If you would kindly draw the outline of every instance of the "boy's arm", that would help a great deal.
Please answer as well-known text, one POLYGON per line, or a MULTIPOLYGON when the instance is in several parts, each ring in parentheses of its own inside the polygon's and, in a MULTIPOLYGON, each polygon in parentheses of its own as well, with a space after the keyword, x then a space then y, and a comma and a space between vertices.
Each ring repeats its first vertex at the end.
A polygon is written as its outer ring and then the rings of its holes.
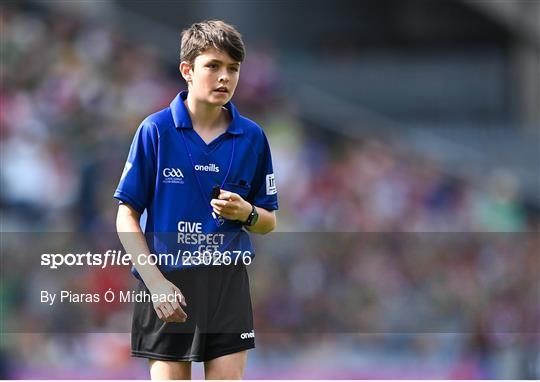
POLYGON ((159 318, 167 322, 185 322, 187 315, 182 309, 180 305, 186 306, 186 301, 180 290, 173 284, 165 278, 156 265, 147 264, 150 253, 145 237, 139 225, 140 214, 128 204, 123 203, 119 205, 116 223, 118 235, 125 250, 132 255, 132 261, 143 281, 152 294, 162 295, 163 294, 167 295, 177 293, 179 301, 167 302, 158 302, 154 303, 154 308, 159 318))

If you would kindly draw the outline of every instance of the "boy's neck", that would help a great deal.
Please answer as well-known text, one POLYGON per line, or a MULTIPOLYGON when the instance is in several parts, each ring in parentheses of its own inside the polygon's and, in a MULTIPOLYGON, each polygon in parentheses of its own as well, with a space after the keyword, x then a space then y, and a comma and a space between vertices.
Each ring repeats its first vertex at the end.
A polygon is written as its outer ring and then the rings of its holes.
POLYGON ((223 106, 215 106, 195 101, 188 92, 187 98, 184 102, 190 116, 194 129, 199 130, 210 131, 220 129, 223 127, 223 106))

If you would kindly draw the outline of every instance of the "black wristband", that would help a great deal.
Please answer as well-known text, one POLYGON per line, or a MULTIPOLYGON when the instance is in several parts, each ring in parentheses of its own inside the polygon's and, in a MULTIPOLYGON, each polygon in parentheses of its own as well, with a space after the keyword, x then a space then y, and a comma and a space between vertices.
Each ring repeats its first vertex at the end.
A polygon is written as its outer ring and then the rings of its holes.
POLYGON ((241 223, 246 226, 251 226, 255 225, 258 219, 258 213, 256 209, 255 205, 252 205, 252 210, 248 216, 247 220, 245 222, 241 223))

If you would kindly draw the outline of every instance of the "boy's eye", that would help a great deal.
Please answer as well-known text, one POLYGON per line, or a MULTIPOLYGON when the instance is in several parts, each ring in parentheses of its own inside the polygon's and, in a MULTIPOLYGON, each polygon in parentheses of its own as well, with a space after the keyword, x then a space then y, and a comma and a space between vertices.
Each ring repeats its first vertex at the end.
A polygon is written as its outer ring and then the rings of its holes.
POLYGON ((217 64, 213 63, 212 64, 208 64, 207 67, 208 67, 212 69, 213 69, 217 68, 217 64))
POLYGON ((238 72, 239 70, 239 68, 237 67, 233 67, 230 69, 234 72, 238 72))

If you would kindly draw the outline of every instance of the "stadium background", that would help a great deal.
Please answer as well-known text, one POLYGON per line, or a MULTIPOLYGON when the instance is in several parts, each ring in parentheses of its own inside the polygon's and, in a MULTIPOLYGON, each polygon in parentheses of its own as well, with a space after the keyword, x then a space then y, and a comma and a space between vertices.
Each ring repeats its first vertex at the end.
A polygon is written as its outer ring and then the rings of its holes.
MULTIPOLYGON (((540 267, 539 256, 539 83, 539 1, 399 0, 255 2, 116 1, 3 1, 1 5, 1 55, 0 116, 2 244, 0 377, 22 378, 145 378, 146 363, 129 357, 129 335, 111 332, 111 322, 130 322, 130 307, 109 306, 86 312, 94 331, 66 334, 62 329, 79 325, 79 315, 48 323, 46 310, 32 302, 42 270, 35 258, 26 258, 7 268, 34 232, 76 232, 99 241, 103 232, 114 232, 116 204, 112 197, 135 129, 143 117, 165 106, 184 85, 176 71, 180 30, 198 19, 221 18, 237 26, 244 36, 248 53, 234 101, 242 112, 263 125, 271 143, 280 197, 278 248, 264 243, 250 275, 258 327, 278 326, 257 335, 258 348, 251 352, 246 378, 539 378, 540 267), (320 251, 301 253, 296 249, 310 231, 314 239, 351 231, 363 249, 342 244, 339 262, 320 251), (400 332, 378 324, 403 315, 419 327, 400 332), (419 303, 433 291, 451 306, 435 314, 436 307, 419 303), (425 244, 409 247, 392 234, 408 233, 425 244), (26 333, 10 329, 13 322, 28 321, 26 333), (480 231, 490 235, 472 244, 469 238, 480 231), (427 315, 433 319, 427 327, 421 327, 427 315), (475 315, 461 314, 479 306, 475 315)), ((80 290, 106 289, 112 285, 132 285, 128 271, 110 273, 95 271, 77 279, 80 290)))

